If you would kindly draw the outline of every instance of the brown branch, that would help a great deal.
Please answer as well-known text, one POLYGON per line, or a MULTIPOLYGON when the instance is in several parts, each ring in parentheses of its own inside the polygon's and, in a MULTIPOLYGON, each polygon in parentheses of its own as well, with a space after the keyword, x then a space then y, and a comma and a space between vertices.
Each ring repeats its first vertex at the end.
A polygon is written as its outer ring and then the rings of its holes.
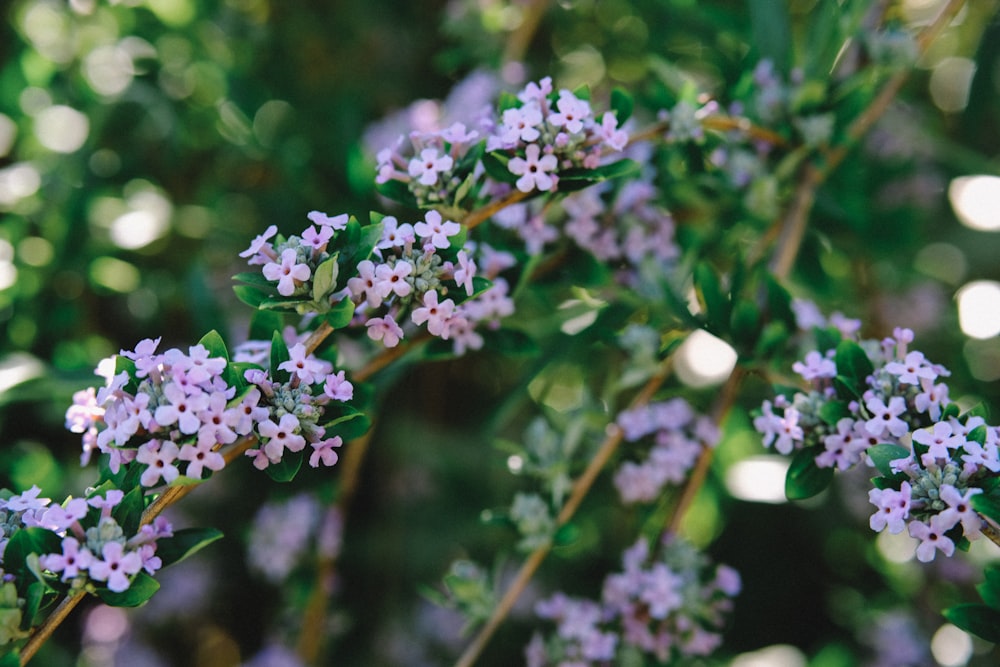
POLYGON ((468 229, 472 229, 484 222, 501 210, 506 207, 524 200, 535 192, 523 192, 519 190, 514 190, 505 196, 479 209, 472 211, 462 220, 462 224, 468 229))
POLYGON ((85 590, 81 589, 68 595, 34 632, 21 650, 19 658, 22 667, 28 664, 40 648, 51 636, 55 630, 62 622, 82 600, 85 596, 85 590))
MULTIPOLYGON (((454 667, 471 667, 501 624, 506 618, 535 573, 551 550, 551 542, 535 549, 524 562, 490 617, 456 663, 454 667)), ((556 520, 556 530, 569 522, 592 487, 594 482, 623 439, 623 433, 620 427, 613 423, 609 425, 607 436, 585 470, 575 482, 571 493, 556 520)), ((669 375, 670 365, 669 360, 662 364, 660 369, 647 383, 631 402, 628 409, 646 405, 669 375)))
POLYGON ((520 62, 523 58, 535 34, 548 7, 549 0, 532 0, 527 3, 522 3, 524 13, 520 24, 509 35, 506 42, 502 58, 504 64, 520 62))

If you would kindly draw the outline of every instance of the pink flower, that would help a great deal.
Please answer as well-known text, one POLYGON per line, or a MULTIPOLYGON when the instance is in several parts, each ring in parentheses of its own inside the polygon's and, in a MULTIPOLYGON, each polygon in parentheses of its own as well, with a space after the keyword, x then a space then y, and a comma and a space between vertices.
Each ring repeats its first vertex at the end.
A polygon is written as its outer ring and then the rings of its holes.
POLYGON ((425 222, 419 222, 414 225, 414 229, 417 235, 424 239, 429 241, 434 247, 442 249, 448 248, 450 244, 448 237, 458 234, 462 227, 458 223, 451 221, 444 221, 440 213, 436 211, 432 210, 425 213, 425 222))
POLYGON ((377 282, 375 271, 375 264, 369 260, 363 260, 357 265, 358 276, 348 279, 348 288, 353 298, 365 297, 369 306, 373 308, 380 306, 384 295, 380 294, 378 289, 376 288, 377 282))
POLYGON ((170 441, 151 440, 139 447, 135 460, 140 463, 147 464, 148 468, 144 471, 139 481, 143 486, 150 487, 155 486, 162 477, 163 483, 169 484, 179 476, 179 471, 174 462, 178 459, 179 450, 176 444, 170 441))
POLYGON ((584 122, 592 113, 588 102, 580 99, 567 90, 562 90, 556 104, 558 112, 551 114, 548 118, 549 122, 558 127, 563 127, 569 132, 574 134, 583 131, 584 122))
POLYGON ((248 248, 239 254, 240 257, 247 258, 251 258, 249 264, 259 264, 264 262, 268 256, 273 258, 273 251, 267 241, 277 233, 277 229, 276 225, 270 225, 264 232, 253 240, 248 248), (263 250, 266 254, 263 258, 260 254, 263 250), (270 252, 265 251, 265 245, 270 252))
POLYGON ((277 424, 269 419, 259 424, 258 431, 262 437, 268 439, 263 449, 269 460, 273 463, 280 461, 286 447, 289 451, 296 452, 301 451, 305 446, 306 442, 304 437, 295 432, 299 429, 299 420, 294 414, 285 413, 277 424))
POLYGON ((413 265, 404 260, 398 260, 392 268, 387 264, 378 265, 375 270, 375 274, 377 282, 376 287, 383 298, 387 298, 391 293, 402 298, 408 296, 412 290, 412 286, 406 281, 406 277, 413 273, 413 265))
POLYGON ((39 561, 41 567, 55 573, 62 572, 61 580, 65 582, 75 577, 80 573, 87 570, 94 559, 92 554, 86 547, 82 548, 78 541, 71 537, 65 537, 62 542, 62 554, 48 554, 40 556, 39 561))
POLYGON ((550 154, 540 157, 540 147, 536 144, 530 144, 526 149, 526 158, 514 157, 508 163, 508 169, 512 174, 520 176, 516 183, 516 187, 523 192, 530 192, 536 188, 540 191, 547 191, 554 188, 557 180, 551 173, 555 171, 558 165, 558 161, 556 157, 550 154))
POLYGON ((415 240, 415 234, 413 226, 408 223, 399 224, 397 219, 392 216, 387 216, 382 220, 383 228, 382 237, 376 247, 380 249, 385 249, 404 246, 407 242, 411 242, 415 240))
POLYGON ((287 248, 282 251, 280 263, 270 262, 264 265, 262 272, 266 279, 278 282, 278 292, 283 296, 291 296, 299 285, 310 278, 311 270, 308 265, 297 263, 297 252, 291 248, 287 248))
POLYGON ((327 244, 332 238, 334 231, 332 227, 325 226, 318 228, 311 226, 302 233, 302 240, 316 251, 320 252, 326 249, 327 244))
POLYGON ((335 230, 341 230, 345 229, 349 220, 348 214, 342 214, 331 217, 324 213, 314 210, 307 213, 307 218, 315 224, 324 227, 329 227, 335 230))
POLYGON ((614 150, 619 151, 624 150, 628 143, 629 137, 628 133, 624 130, 618 129, 616 116, 611 112, 607 112, 603 115, 601 126, 599 133, 606 145, 614 150))
POLYGON ((403 337, 403 332, 391 315, 387 315, 383 318, 371 318, 366 324, 368 336, 373 340, 377 341, 381 340, 386 347, 395 347, 403 337))
POLYGON ((459 262, 459 267, 454 270, 454 280, 460 286, 464 287, 468 296, 472 296, 474 292, 473 279, 476 274, 476 265, 474 261, 468 257, 468 254, 463 250, 458 252, 457 258, 459 262))
POLYGON ((921 540, 916 551, 917 559, 922 562, 929 562, 933 560, 937 550, 941 551, 945 556, 951 556, 955 548, 954 542, 943 534, 946 532, 941 515, 931 516, 929 523, 914 521, 910 522, 908 527, 910 536, 921 540))
POLYGON ((334 400, 343 401, 350 401, 353 397, 353 384, 345 379, 345 372, 342 370, 337 373, 328 375, 324 384, 324 394, 334 400))
POLYGON ((865 423, 866 430, 873 435, 882 437, 886 431, 897 439, 909 431, 909 425, 899 417, 906 411, 905 399, 899 396, 892 396, 887 406, 880 398, 871 398, 865 403, 866 407, 873 417, 865 423))
POLYGON ((425 293, 422 307, 414 309, 411 314, 411 319, 417 326, 426 322, 428 331, 433 335, 446 338, 448 321, 454 312, 455 304, 450 298, 439 304, 437 292, 432 290, 425 293))
POLYGON ((502 115, 503 126, 500 132, 500 139, 507 145, 513 145, 520 141, 527 143, 536 141, 540 136, 537 126, 541 124, 543 119, 539 107, 535 104, 527 104, 523 107, 506 109, 502 115))
POLYGON ((208 397, 202 392, 195 394, 189 395, 171 381, 163 386, 163 394, 170 403, 160 405, 156 410, 154 416, 155 421, 162 426, 166 426, 176 423, 183 434, 194 434, 199 430, 201 423, 198 413, 207 408, 209 403, 208 397))
POLYGON ((140 554, 134 551, 125 553, 123 545, 117 542, 108 542, 104 544, 102 552, 103 560, 95 559, 90 563, 89 570, 90 576, 97 581, 107 581, 107 587, 114 592, 122 592, 128 589, 130 584, 129 577, 137 573, 142 569, 143 563, 140 554))
POLYGON ((214 471, 220 471, 225 465, 225 461, 222 455, 212 449, 213 442, 199 440, 196 445, 188 444, 183 445, 177 458, 188 462, 185 476, 201 480, 204 467, 214 471))
POLYGON ((289 349, 289 360, 281 363, 278 368, 298 377, 303 382, 310 385, 319 381, 330 369, 329 363, 309 356, 303 343, 297 343, 289 349))
POLYGON ((340 447, 343 443, 341 436, 335 436, 319 442, 315 442, 311 444, 313 451, 309 460, 309 465, 314 468, 319 466, 320 462, 327 467, 335 465, 339 457, 334 448, 340 447))
POLYGON ((437 184, 439 175, 451 170, 453 166, 453 159, 447 155, 439 155, 437 148, 424 148, 418 157, 414 157, 409 163, 408 172, 411 177, 418 178, 418 182, 423 185, 430 186, 437 184))

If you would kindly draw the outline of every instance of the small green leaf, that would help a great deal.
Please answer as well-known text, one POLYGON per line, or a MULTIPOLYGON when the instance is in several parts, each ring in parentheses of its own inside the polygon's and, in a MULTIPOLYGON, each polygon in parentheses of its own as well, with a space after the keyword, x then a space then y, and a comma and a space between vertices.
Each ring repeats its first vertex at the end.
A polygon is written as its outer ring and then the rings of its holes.
POLYGON ((109 606, 120 607, 137 607, 148 601, 159 589, 160 585, 154 578, 144 572, 140 571, 131 582, 128 589, 119 593, 105 588, 99 588, 96 592, 99 598, 109 606))
POLYGON ((975 417, 981 417, 984 421, 989 422, 990 418, 989 406, 984 402, 979 402, 959 417, 963 424, 970 418, 975 417))
POLYGON ((244 272, 233 275, 232 280, 244 283, 266 289, 273 289, 276 283, 267 279, 259 270, 255 272, 244 272))
POLYGON ((339 329, 348 326, 352 320, 355 310, 355 305, 350 299, 345 297, 340 301, 333 305, 325 315, 326 322, 334 329, 339 329))
POLYGON ((866 380, 874 371, 873 364, 863 349, 855 342, 848 340, 843 340, 837 346, 834 360, 836 364, 838 375, 847 378, 855 388, 863 391, 866 385, 866 380))
POLYGON ((223 537, 222 531, 212 528, 186 528, 173 531, 173 536, 168 538, 160 538, 157 542, 156 556, 161 559, 163 567, 178 563, 219 539, 223 537))
POLYGON ((581 100, 590 101, 591 97, 591 92, 590 88, 588 84, 582 84, 572 91, 574 96, 581 100))
POLYGON ((418 208, 416 200, 406 183, 394 179, 390 179, 375 186, 378 193, 391 200, 410 208, 418 208))
POLYGON ((827 424, 835 427, 840 419, 852 417, 847 401, 832 400, 825 403, 819 410, 819 417, 827 424))
POLYGON ((992 495, 982 494, 978 494, 971 497, 971 504, 976 511, 995 522, 1000 522, 1000 501, 992 495))
POLYGON ((497 110, 501 113, 506 110, 512 108, 517 108, 521 106, 521 103, 518 97, 514 94, 507 91, 502 91, 498 97, 497 104, 497 110))
POLYGON ((810 447, 798 451, 794 456, 787 472, 785 483, 785 492, 788 499, 793 500, 801 500, 815 496, 827 488, 833 478, 833 468, 819 468, 814 460, 819 447, 810 447))
POLYGON ((610 98, 610 107, 615 112, 617 119, 618 127, 622 127, 631 116, 634 109, 634 101, 632 96, 628 92, 621 88, 616 87, 612 90, 610 98))
POLYGON ((289 482, 293 480, 301 467, 303 459, 302 451, 296 452, 285 451, 281 460, 277 463, 272 463, 264 470, 274 481, 282 483, 289 482))
POLYGON ((725 328, 730 319, 730 302, 722 290, 720 281, 713 269, 708 264, 701 262, 694 269, 694 281, 695 287, 704 307, 709 329, 715 334, 725 333, 725 328))
POLYGON ((228 350, 221 336, 215 329, 206 334, 199 340, 199 344, 203 346, 208 352, 210 357, 217 358, 224 358, 228 363, 229 357, 228 350))
POLYGON ((981 445, 985 445, 987 434, 987 429, 985 425, 980 425, 970 431, 966 437, 970 441, 974 441, 981 445))
MULTIPOLYGON (((145 505, 143 488, 137 486, 124 495, 123 500, 112 509, 112 517, 121 527, 127 537, 133 535, 138 532, 145 505)), ((135 467, 147 467, 136 464, 135 467)))
POLYGON ((730 323, 730 330, 734 341, 750 347, 755 343, 760 324, 760 311, 756 304, 749 300, 740 300, 733 305, 730 323))
POLYGON ((483 154, 482 163, 486 172, 492 179, 499 182, 512 184, 517 181, 518 176, 510 172, 507 165, 510 158, 506 155, 498 151, 483 154))
POLYGON ((944 610, 943 615, 956 626, 981 638, 994 643, 1000 643, 1000 611, 983 604, 962 604, 944 610))
POLYGON ((337 418, 325 425, 328 435, 338 435, 346 442, 362 436, 371 428, 371 421, 369 417, 363 413, 359 412, 353 412, 337 418))
POLYGON ((288 348, 280 332, 275 331, 272 336, 272 341, 270 355, 270 377, 281 382, 286 382, 291 378, 286 371, 279 369, 280 365, 288 361, 290 357, 288 348))
POLYGON ((770 275, 765 275, 768 316, 769 321, 781 321, 790 332, 797 329, 797 319, 791 307, 791 295, 788 291, 777 279, 770 275))
POLYGON ((593 184, 609 180, 629 177, 641 171, 641 165, 632 159, 624 159, 592 169, 575 168, 566 170, 559 173, 559 191, 571 191, 593 184))
POLYGON ((254 308, 259 308, 264 301, 268 298, 267 294, 253 287, 246 285, 236 285, 232 287, 236 296, 241 302, 254 308))
POLYGON ((482 332, 484 340, 484 347, 503 356, 537 356, 541 351, 535 340, 523 331, 507 328, 502 328, 497 330, 486 330, 482 332))
POLYGON ((35 578, 28 563, 31 554, 41 555, 51 553, 61 553, 61 539, 55 532, 39 527, 27 527, 15 531, 9 540, 3 553, 3 567, 6 572, 26 581, 35 578))
POLYGON ((1000 611, 1000 567, 996 566, 992 566, 985 569, 984 574, 984 581, 976 587, 984 602, 989 606, 1000 611))
POLYGON ((43 598, 48 587, 42 581, 36 581, 28 586, 25 598, 25 603, 21 625, 21 629, 26 631, 30 629, 34 623, 42 604, 43 598))
POLYGON ((313 284, 312 297, 314 301, 323 302, 327 299, 330 292, 334 290, 336 283, 336 279, 339 272, 337 261, 339 253, 335 253, 316 268, 313 278, 313 284))
POLYGON ((909 449, 901 446, 887 443, 883 443, 868 448, 867 452, 872 462, 881 474, 886 477, 893 477, 896 473, 891 466, 892 461, 909 457, 911 453, 909 449))

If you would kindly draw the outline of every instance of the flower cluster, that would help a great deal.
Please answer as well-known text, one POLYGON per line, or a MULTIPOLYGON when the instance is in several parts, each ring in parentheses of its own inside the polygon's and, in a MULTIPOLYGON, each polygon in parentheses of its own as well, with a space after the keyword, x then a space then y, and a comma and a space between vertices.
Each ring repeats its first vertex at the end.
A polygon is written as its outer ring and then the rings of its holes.
POLYGON ((141 341, 133 352, 123 350, 105 388, 78 392, 65 417, 68 429, 83 434, 84 463, 95 449, 110 456, 110 470, 116 475, 123 464, 135 463, 146 465, 139 481, 144 488, 173 483, 181 477, 200 481, 208 471, 220 471, 226 464, 218 449, 243 437, 257 437, 261 447, 248 451, 259 469, 281 461, 285 451, 300 452, 310 443, 313 449, 310 465, 333 465, 338 458, 334 449, 342 444, 339 436, 325 438, 325 429, 319 425, 326 402, 349 400, 351 391, 343 373, 332 374, 332 365, 307 354, 303 344, 294 345, 276 367, 278 378, 257 367, 248 367, 241 378, 223 355, 213 356, 202 342, 189 348, 187 353, 175 348, 157 354, 160 339, 141 341))
POLYGON ((372 259, 362 260, 357 267, 357 275, 347 280, 347 289, 356 306, 356 323, 363 323, 370 338, 393 348, 405 337, 405 317, 415 327, 423 326, 430 335, 453 342, 455 354, 482 347, 483 339, 474 329, 479 322, 492 324, 514 312, 506 281, 495 276, 513 263, 513 258, 506 253, 495 251, 487 245, 461 244, 462 230, 458 223, 445 219, 436 211, 428 211, 420 223, 401 223, 392 215, 381 219, 382 231, 372 259), (475 251, 484 265, 486 278, 496 278, 492 285, 480 277, 475 251))
POLYGON ((254 239, 248 248, 239 254, 252 266, 260 266, 264 281, 275 286, 278 296, 295 299, 303 304, 302 312, 326 312, 330 308, 338 271, 335 256, 328 251, 328 246, 338 232, 346 229, 349 219, 348 215, 343 214, 332 217, 318 211, 310 211, 306 217, 313 223, 299 235, 293 235, 286 238, 277 234, 277 226, 271 225, 254 239))
POLYGON ((72 588, 82 588, 93 582, 117 593, 127 590, 133 577, 141 571, 152 574, 163 565, 156 553, 158 539, 173 536, 171 525, 161 518, 140 528, 137 534, 129 537, 112 514, 126 496, 121 490, 109 489, 101 495, 95 492, 88 498, 73 498, 60 505, 40 496, 40 488, 34 486, 23 493, 0 500, 0 528, 3 534, 0 553, 4 553, 12 537, 22 528, 42 528, 61 537, 61 551, 39 554, 39 566, 72 588))
POLYGON ((714 651, 721 642, 720 630, 742 585, 738 573, 727 566, 712 567, 705 557, 688 544, 675 539, 667 540, 652 562, 648 541, 642 538, 623 554, 624 572, 611 574, 604 580, 601 602, 574 598, 558 593, 536 605, 537 616, 557 622, 557 632, 547 640, 537 633, 525 650, 528 667, 544 667, 548 665, 572 665, 582 667, 600 664, 621 664, 625 655, 636 650, 666 665, 684 656, 705 656, 714 651))
POLYGON ((380 150, 377 155, 377 184, 398 181, 405 184, 419 206, 452 205, 464 180, 471 172, 475 178, 475 163, 478 159, 478 153, 473 150, 481 138, 477 131, 468 129, 462 122, 456 122, 447 128, 440 130, 410 132, 408 145, 401 135, 393 146, 380 150))
POLYGON ((557 190, 560 171, 576 168, 594 169, 601 165, 603 156, 609 151, 623 151, 628 142, 628 133, 620 128, 616 114, 608 110, 597 120, 588 100, 566 89, 554 91, 551 78, 547 77, 536 83, 529 83, 502 109, 486 142, 487 153, 499 152, 507 156, 506 168, 516 179, 513 185, 522 192, 557 190))
POLYGON ((651 502, 659 498, 666 484, 681 484, 685 479, 704 447, 715 447, 719 439, 718 429, 711 419, 697 414, 683 398, 677 398, 664 402, 653 403, 622 412, 617 421, 627 442, 636 442, 652 436, 653 444, 643 462, 625 461, 614 474, 614 483, 624 503, 651 502))
POLYGON ((877 509, 869 521, 872 530, 899 533, 905 530, 920 541, 916 557, 927 563, 938 551, 951 556, 958 538, 977 539, 986 523, 973 506, 973 497, 993 490, 1000 467, 1000 430, 986 424, 984 417, 973 413, 960 414, 956 405, 950 402, 948 386, 938 380, 949 375, 948 370, 929 361, 921 351, 908 349, 914 334, 908 329, 895 329, 893 337, 878 341, 867 341, 859 346, 848 341, 825 353, 813 351, 792 367, 811 386, 808 392, 796 392, 791 399, 779 396, 773 404, 766 400, 753 425, 763 436, 763 443, 786 455, 801 449, 815 454, 816 467, 846 470, 866 458, 882 472, 868 498, 877 509))

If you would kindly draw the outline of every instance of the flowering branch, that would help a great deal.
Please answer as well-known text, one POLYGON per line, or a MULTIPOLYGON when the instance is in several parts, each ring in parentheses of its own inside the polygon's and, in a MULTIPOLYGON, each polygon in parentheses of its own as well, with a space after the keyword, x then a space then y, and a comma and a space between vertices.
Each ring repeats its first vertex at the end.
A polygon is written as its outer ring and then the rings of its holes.
MULTIPOLYGON (((552 548, 551 539, 534 550, 524 562, 515 577, 494 609, 490 617, 456 663, 454 667, 472 667, 493 635, 505 619, 552 548)), ((592 487, 594 482, 624 438, 623 429, 613 422, 608 428, 607 436, 574 485, 570 495, 560 511, 555 523, 555 531, 569 522, 592 487)), ((630 404, 630 409, 646 405, 670 374, 670 359, 663 362, 658 372, 650 378, 630 404)))

